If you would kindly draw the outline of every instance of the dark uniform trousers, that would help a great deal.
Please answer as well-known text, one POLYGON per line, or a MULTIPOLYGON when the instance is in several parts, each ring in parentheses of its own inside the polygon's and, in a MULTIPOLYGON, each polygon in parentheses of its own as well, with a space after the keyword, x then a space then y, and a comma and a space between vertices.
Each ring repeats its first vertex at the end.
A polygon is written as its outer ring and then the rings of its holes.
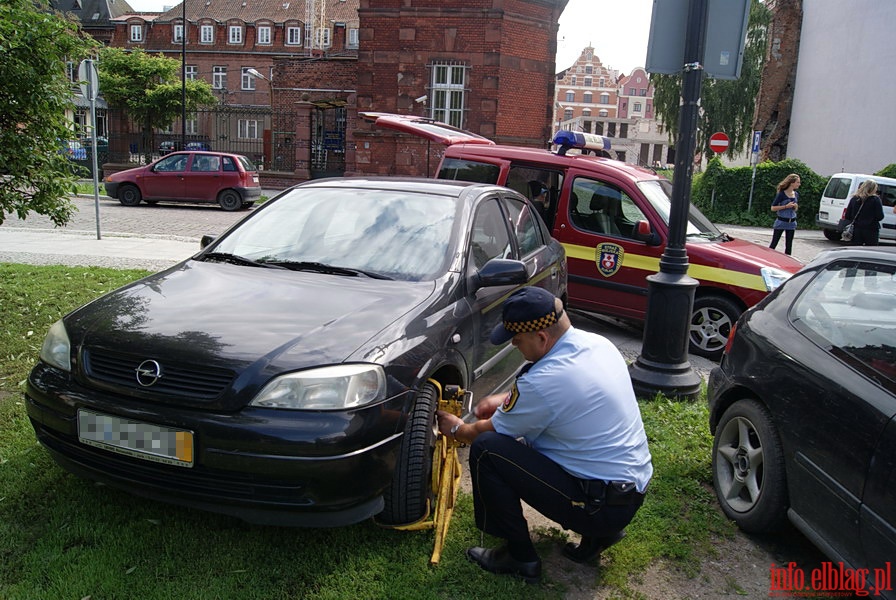
POLYGON ((508 436, 494 432, 485 432, 478 435, 471 447, 469 460, 474 499, 476 526, 486 533, 511 541, 529 540, 528 526, 522 511, 521 499, 540 513, 565 528, 586 536, 607 537, 621 531, 632 519, 643 501, 643 495, 632 489, 622 493, 599 480, 583 480, 570 474, 556 463, 530 447, 508 436))

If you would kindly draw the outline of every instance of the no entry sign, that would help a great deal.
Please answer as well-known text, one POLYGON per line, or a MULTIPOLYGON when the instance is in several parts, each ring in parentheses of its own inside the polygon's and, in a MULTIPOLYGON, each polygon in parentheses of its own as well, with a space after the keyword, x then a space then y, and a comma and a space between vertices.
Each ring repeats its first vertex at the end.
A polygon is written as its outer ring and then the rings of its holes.
POLYGON ((709 143, 710 149, 717 153, 721 153, 728 149, 729 143, 729 139, 727 135, 721 132, 718 132, 711 135, 709 143))

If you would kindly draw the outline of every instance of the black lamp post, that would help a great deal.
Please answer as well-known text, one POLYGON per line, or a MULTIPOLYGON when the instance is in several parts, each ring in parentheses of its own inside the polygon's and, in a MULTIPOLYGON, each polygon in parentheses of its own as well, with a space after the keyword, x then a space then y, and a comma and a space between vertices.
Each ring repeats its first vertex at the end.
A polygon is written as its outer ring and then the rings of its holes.
POLYGON ((707 16, 708 0, 690 0, 684 54, 682 93, 669 225, 669 240, 661 258, 659 272, 648 277, 648 303, 641 356, 630 366, 630 374, 635 391, 640 396, 650 396, 659 393, 675 397, 695 397, 699 392, 701 379, 688 360, 689 324, 693 308, 694 296, 698 281, 687 275, 688 263, 685 245, 696 136, 696 126, 703 72, 703 59, 707 16))

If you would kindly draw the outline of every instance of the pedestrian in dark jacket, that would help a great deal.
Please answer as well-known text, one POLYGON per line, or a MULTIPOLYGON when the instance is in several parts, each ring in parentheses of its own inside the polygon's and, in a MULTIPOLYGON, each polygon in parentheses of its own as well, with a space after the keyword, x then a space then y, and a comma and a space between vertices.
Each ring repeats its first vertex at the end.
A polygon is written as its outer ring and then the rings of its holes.
POLYGON ((797 190, 800 186, 801 180, 799 174, 790 174, 777 185, 777 193, 770 208, 776 215, 776 219, 773 225, 773 233, 770 248, 775 249, 783 233, 785 237, 785 253, 791 256, 794 236, 797 225, 797 213, 799 198, 797 190))
POLYGON ((857 190, 855 195, 850 199, 843 217, 853 222, 853 237, 849 245, 868 246, 878 246, 879 238, 880 222, 884 217, 882 201, 877 194, 878 188, 877 183, 870 179, 864 181, 857 190))

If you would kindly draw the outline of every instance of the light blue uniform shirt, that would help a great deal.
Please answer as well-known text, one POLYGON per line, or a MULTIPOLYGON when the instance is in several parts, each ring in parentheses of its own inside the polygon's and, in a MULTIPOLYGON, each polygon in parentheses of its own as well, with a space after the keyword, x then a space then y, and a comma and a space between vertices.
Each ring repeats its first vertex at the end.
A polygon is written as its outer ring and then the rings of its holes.
POLYGON ((592 333, 570 328, 545 356, 532 365, 528 372, 518 378, 510 399, 494 413, 492 422, 496 432, 516 438, 522 437, 532 447, 558 464, 574 476, 586 479, 635 482, 638 491, 644 491, 652 475, 653 470, 645 432, 625 361, 615 346, 606 338, 592 333))

